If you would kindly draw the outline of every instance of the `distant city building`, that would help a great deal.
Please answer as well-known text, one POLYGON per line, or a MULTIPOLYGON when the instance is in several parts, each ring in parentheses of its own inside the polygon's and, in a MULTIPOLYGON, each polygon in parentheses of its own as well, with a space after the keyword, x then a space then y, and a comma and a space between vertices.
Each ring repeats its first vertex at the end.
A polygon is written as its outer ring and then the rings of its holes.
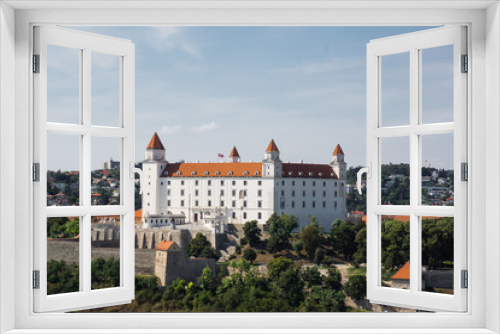
POLYGON ((118 169, 120 168, 120 162, 118 161, 114 161, 110 156, 110 159, 108 161, 102 162, 102 168, 103 170, 118 169))
POLYGON ((301 226, 307 224, 310 216, 315 216, 324 227, 328 229, 336 218, 345 219, 346 215, 345 203, 346 165, 342 148, 338 144, 332 155, 332 160, 329 164, 283 163, 280 159, 280 151, 272 139, 265 152, 265 159, 261 162, 242 162, 238 151, 234 147, 229 156, 229 162, 203 163, 169 163, 165 158, 165 148, 155 132, 146 150, 143 165, 144 179, 142 209, 143 219, 145 227, 165 226, 171 224, 195 223, 202 222, 209 225, 230 223, 241 224, 251 220, 257 220, 259 224, 264 224, 273 213, 293 215, 297 217, 301 226))

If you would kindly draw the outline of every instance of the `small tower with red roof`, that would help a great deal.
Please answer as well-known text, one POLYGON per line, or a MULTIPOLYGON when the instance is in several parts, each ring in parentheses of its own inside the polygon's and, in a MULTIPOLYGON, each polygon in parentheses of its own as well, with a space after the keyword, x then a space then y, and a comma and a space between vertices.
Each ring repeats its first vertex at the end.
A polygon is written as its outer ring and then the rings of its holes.
POLYGON ((233 147, 233 148, 229 156, 229 162, 236 163, 237 163, 241 162, 239 153, 236 148, 237 147, 233 147))
POLYGON ((265 154, 265 159, 263 160, 262 169, 263 167, 262 175, 265 177, 280 177, 282 174, 282 162, 280 159, 280 152, 276 144, 273 139, 272 139, 267 148, 265 154))
POLYGON ((143 162, 144 184, 141 186, 143 187, 142 208, 143 217, 147 218, 153 216, 167 214, 168 211, 166 193, 166 188, 160 180, 161 177, 168 163, 165 159, 165 149, 157 133, 155 132, 146 148, 145 155, 145 159, 143 162))
POLYGON ((345 155, 339 143, 337 145, 334 150, 332 156, 332 163, 331 161, 332 168, 336 175, 337 175, 339 179, 345 180, 346 178, 346 164, 344 160, 345 155))

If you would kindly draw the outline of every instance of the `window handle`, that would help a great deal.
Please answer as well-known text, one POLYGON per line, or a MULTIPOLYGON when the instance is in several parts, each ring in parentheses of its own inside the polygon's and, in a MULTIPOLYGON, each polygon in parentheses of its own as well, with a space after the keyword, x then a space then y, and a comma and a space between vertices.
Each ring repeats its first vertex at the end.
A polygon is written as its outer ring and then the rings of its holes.
POLYGON ((371 162, 368 162, 368 166, 366 167, 361 168, 357 173, 357 189, 360 195, 361 194, 362 194, 361 186, 362 178, 362 174, 365 173, 367 174, 367 178, 371 178, 371 162))
POLYGON ((142 194, 143 192, 143 182, 144 176, 143 172, 140 168, 136 168, 134 162, 130 162, 130 178, 135 180, 135 173, 139 174, 140 180, 139 178, 140 186, 139 194, 142 194))

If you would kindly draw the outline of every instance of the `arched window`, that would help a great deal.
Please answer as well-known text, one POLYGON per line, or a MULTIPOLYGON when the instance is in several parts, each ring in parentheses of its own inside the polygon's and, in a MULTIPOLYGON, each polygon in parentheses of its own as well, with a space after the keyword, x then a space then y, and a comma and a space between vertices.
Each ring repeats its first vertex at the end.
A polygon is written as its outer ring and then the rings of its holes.
POLYGON ((181 172, 179 171, 175 174, 180 175, 181 175, 181 172))
POLYGON ((196 171, 192 171, 191 174, 192 175, 196 175, 196 171))

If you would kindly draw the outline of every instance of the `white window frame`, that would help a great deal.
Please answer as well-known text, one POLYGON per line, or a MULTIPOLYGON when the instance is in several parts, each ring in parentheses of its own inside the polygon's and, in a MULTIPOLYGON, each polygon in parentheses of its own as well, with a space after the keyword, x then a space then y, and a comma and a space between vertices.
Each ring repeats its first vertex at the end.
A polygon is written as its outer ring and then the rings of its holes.
POLYGON ((461 73, 461 56, 467 54, 466 27, 458 25, 431 29, 369 41, 367 48, 367 155, 370 170, 367 185, 367 298, 374 303, 406 307, 410 305, 418 309, 429 310, 465 311, 467 307, 466 302, 467 290, 461 288, 461 270, 467 270, 466 263, 467 252, 463 245, 467 244, 466 232, 467 220, 467 182, 461 180, 460 164, 467 163, 467 130, 466 126, 467 104, 467 76, 472 73, 461 73), (425 216, 454 217, 454 294, 448 295, 422 291, 421 238, 421 219, 425 216), (446 45, 453 45, 453 81, 454 85, 453 122, 428 124, 422 123, 422 74, 421 50, 446 45), (434 134, 453 134, 454 180, 454 206, 431 206, 421 205, 421 165, 422 145, 421 136, 434 134), (410 289, 399 289, 381 286, 381 215, 404 215, 410 218, 410 275, 410 289), (401 126, 383 127, 381 104, 382 57, 407 52, 409 56, 409 124, 401 126), (409 138, 410 192, 410 205, 382 205, 381 200, 381 169, 383 149, 383 138, 409 138))
POLYGON ((75 328, 101 333, 124 329, 129 333, 144 333, 147 328, 173 332, 181 328, 188 328, 195 332, 220 332, 224 329, 254 329, 260 332, 284 332, 283 328, 296 329, 292 332, 409 333, 421 332, 444 333, 456 332, 479 333, 500 333, 500 280, 500 229, 497 223, 500 219, 500 172, 499 98, 500 84, 500 14, 497 1, 437 1, 430 2, 406 1, 391 2, 379 1, 361 2, 353 1, 235 2, 222 3, 214 1, 201 3, 183 2, 91 2, 6 1, 0 4, 0 96, 0 210, 0 270, 0 332, 16 329, 16 333, 35 333, 42 329, 62 330, 66 333, 77 332, 75 328), (320 25, 401 25, 402 21, 406 25, 421 25, 430 26, 461 23, 469 26, 470 56, 473 74, 469 78, 469 131, 472 135, 468 142, 470 153, 469 214, 471 242, 467 245, 469 270, 468 309, 467 313, 363 314, 296 314, 33 314, 31 279, 32 260, 29 255, 32 250, 32 184, 30 180, 32 148, 32 114, 30 62, 32 39, 31 33, 33 24, 92 25, 106 24, 115 25, 320 25), (486 251, 491 255, 486 266, 486 251), (102 10, 103 6, 114 10, 102 10))
POLYGON ((36 26, 34 30, 34 52, 40 56, 39 73, 33 76, 35 90, 34 99, 34 161, 39 163, 39 181, 33 184, 34 202, 34 269, 39 271, 39 289, 34 289, 34 308, 36 312, 65 311, 86 309, 90 306, 129 303, 134 297, 134 182, 134 175, 130 168, 135 164, 134 153, 134 63, 134 44, 129 41, 58 27, 36 26), (52 45, 79 50, 81 73, 79 79, 81 84, 80 95, 80 121, 76 124, 66 124, 47 122, 47 45, 52 45), (79 291, 47 296, 47 237, 46 220, 51 217, 80 217, 79 264, 79 291), (46 197, 47 191, 47 134, 59 134, 72 135, 79 138, 80 206, 67 206, 47 207, 46 197), (91 218, 96 215, 121 215, 119 259, 120 263, 120 282, 119 287, 91 290, 91 218), (120 96, 119 127, 98 126, 92 125, 90 104, 91 96, 91 59, 93 51, 118 56, 120 64, 120 96), (106 137, 119 140, 121 166, 120 171, 120 205, 91 205, 91 178, 92 138, 104 138, 106 137))

